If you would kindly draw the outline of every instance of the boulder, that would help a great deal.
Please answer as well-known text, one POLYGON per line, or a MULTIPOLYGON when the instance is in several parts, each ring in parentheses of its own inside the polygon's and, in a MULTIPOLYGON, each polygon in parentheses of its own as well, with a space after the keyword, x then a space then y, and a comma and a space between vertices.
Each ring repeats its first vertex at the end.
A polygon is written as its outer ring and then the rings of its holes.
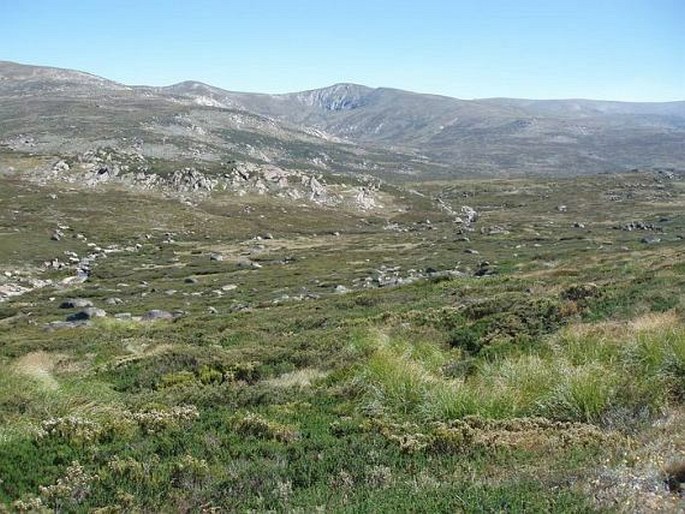
POLYGON ((82 308, 80 309, 93 307, 93 303, 91 300, 80 298, 71 298, 73 299, 68 299, 64 301, 60 304, 59 308, 65 309, 82 308))
POLYGON ((154 309, 147 312, 141 316, 141 321, 148 321, 169 320, 173 320, 180 316, 182 313, 165 311, 165 310, 154 309))
POLYGON ((469 206, 465 206, 467 205, 461 207, 460 213, 460 217, 465 225, 469 225, 475 222, 478 218, 478 214, 476 210, 469 206))
POLYGON ((104 317, 106 316, 106 312, 101 309, 93 307, 89 307, 70 315, 66 317, 66 321, 69 322, 87 321, 93 319, 93 318, 104 317))

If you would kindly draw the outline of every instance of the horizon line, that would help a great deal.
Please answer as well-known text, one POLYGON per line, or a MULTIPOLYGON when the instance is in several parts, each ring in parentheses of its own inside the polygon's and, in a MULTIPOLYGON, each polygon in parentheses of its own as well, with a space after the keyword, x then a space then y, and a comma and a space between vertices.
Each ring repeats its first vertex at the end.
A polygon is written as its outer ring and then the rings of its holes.
POLYGON ((43 68, 80 73, 123 86, 133 88, 153 88, 160 89, 169 88, 186 83, 195 83, 224 91, 228 93, 274 96, 283 96, 332 88, 338 86, 353 86, 376 90, 382 89, 398 91, 424 96, 440 97, 454 100, 465 101, 512 100, 545 102, 562 101, 580 101, 637 104, 654 104, 681 103, 685 102, 685 98, 665 100, 621 100, 602 98, 578 97, 571 96, 565 97, 550 97, 540 98, 509 96, 469 97, 460 97, 439 93, 418 91, 392 86, 371 86, 351 81, 342 81, 322 86, 294 91, 274 92, 252 91, 241 91, 229 89, 196 79, 187 79, 163 85, 143 84, 128 84, 88 71, 78 69, 52 65, 30 64, 22 62, 0 59, 0 63, 5 63, 28 67, 43 68))

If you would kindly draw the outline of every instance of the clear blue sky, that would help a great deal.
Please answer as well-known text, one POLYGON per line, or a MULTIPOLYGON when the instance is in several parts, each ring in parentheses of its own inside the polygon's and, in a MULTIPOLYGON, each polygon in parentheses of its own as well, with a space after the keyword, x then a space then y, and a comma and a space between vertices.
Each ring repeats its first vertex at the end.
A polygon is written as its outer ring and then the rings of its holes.
POLYGON ((0 60, 80 69, 128 84, 164 85, 191 79, 238 91, 282 92, 316 88, 339 82, 351 82, 471 98, 502 96, 534 98, 589 98, 642 101, 685 100, 685 0, 350 0, 337 2, 325 0, 0 0, 0 60))

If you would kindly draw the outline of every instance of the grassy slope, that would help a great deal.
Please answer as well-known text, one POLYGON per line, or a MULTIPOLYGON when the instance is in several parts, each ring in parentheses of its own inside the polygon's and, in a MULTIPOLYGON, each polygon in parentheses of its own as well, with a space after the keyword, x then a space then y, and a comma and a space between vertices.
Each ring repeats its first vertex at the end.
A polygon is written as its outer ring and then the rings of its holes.
POLYGON ((342 212, 248 197, 214 197, 197 206, 108 188, 89 192, 40 187, 3 177, 0 192, 0 260, 3 270, 59 280, 69 271, 39 271, 42 262, 74 250, 81 255, 89 242, 124 249, 98 261, 90 281, 72 289, 41 288, 0 305, 0 500, 12 510, 40 504, 56 510, 230 511, 437 512, 652 510, 684 507, 663 485, 664 469, 685 451, 680 425, 685 384, 684 274, 685 196, 683 184, 644 174, 550 182, 516 181, 416 184, 423 196, 406 194, 381 213, 342 212), (177 321, 148 324, 108 317, 86 328, 45 332, 44 323, 64 318, 61 299, 82 296, 109 311, 141 314, 152 307, 187 312, 177 321), (421 281, 399 287, 334 293, 337 284, 351 288, 383 267, 463 271, 464 277, 421 281), (437 195, 457 209, 468 204, 482 213, 473 233, 457 234, 458 226, 428 198, 437 195), (640 242, 649 232, 626 232, 613 227, 638 219, 663 228, 658 245, 640 242), (499 273, 479 279, 471 275, 485 259, 499 273), (59 243, 49 238, 57 223, 71 226, 59 243), (104 304, 109 297, 121 297, 121 305, 104 304), (248 259, 263 265, 258 269, 243 265, 248 259), (268 231, 274 239, 257 240, 268 231))

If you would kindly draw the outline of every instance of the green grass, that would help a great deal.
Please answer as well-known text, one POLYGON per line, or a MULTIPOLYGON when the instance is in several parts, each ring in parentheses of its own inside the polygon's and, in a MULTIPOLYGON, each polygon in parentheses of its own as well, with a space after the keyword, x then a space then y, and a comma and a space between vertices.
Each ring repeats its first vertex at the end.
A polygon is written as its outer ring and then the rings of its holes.
POLYGON ((647 409, 656 414, 669 403, 669 399, 682 397, 684 393, 683 354, 685 350, 685 330, 681 328, 657 329, 633 332, 627 331, 601 338, 591 333, 579 337, 563 332, 541 346, 522 355, 500 356, 490 359, 478 359, 467 377, 455 379, 444 373, 451 352, 425 343, 420 346, 387 340, 377 334, 368 336, 365 352, 367 356, 361 365, 354 383, 364 390, 368 407, 391 416, 446 421, 472 415, 498 419, 517 417, 544 416, 551 420, 587 422, 600 425, 620 412, 632 409, 647 409))

